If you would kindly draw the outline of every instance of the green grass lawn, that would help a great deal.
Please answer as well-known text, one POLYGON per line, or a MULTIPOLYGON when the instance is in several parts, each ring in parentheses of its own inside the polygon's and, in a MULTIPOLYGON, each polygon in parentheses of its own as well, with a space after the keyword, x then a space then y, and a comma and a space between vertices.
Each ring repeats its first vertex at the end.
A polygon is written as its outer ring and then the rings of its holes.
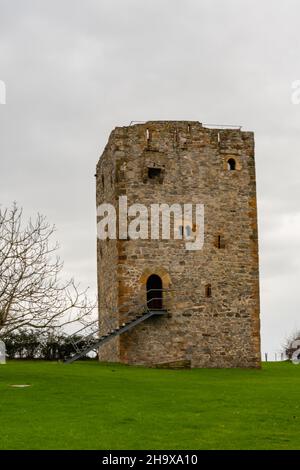
POLYGON ((300 449, 300 366, 284 363, 268 363, 260 370, 227 369, 160 370, 90 362, 78 362, 71 365, 43 362, 12 361, 0 367, 0 422, 1 430, 0 449, 208 449, 300 449), (30 388, 12 388, 11 384, 31 384, 30 388))

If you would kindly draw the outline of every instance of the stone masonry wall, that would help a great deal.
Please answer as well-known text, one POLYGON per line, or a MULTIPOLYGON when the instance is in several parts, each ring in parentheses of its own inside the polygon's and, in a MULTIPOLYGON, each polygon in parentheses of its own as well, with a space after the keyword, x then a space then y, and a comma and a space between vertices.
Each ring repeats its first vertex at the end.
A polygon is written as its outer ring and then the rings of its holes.
POLYGON ((150 365, 182 360, 190 360, 193 367, 258 367, 260 363, 259 287, 258 246, 254 149, 254 133, 231 129, 207 129, 197 122, 162 122, 157 121, 114 129, 97 167, 97 205, 104 200, 116 204, 119 195, 127 195, 129 205, 137 202, 149 206, 154 203, 203 203, 205 210, 205 234, 203 250, 187 252, 184 240, 126 240, 98 242, 98 271, 101 311, 119 321, 116 314, 110 312, 112 307, 145 298, 147 276, 157 274, 163 279, 163 287, 169 288, 169 293, 165 294, 164 303, 168 310, 168 315, 149 319, 129 332, 124 334, 103 352, 101 358, 105 360, 118 360, 125 363, 150 365), (148 179, 148 168, 161 168, 160 178, 148 179), (230 158, 234 159, 237 168, 229 172, 227 163, 230 158), (207 286, 211 286, 211 296, 207 297, 207 286), (221 235, 221 249, 217 244, 221 235), (109 308, 105 310, 104 299, 109 308))
MULTIPOLYGON (((118 280, 117 276, 118 258, 118 248, 116 240, 101 240, 97 239, 97 255, 98 277, 98 294, 99 316, 99 325, 101 334, 107 333, 119 324, 118 299, 118 280)), ((97 207, 102 203, 110 203, 115 205, 115 185, 114 181, 115 167, 115 161, 114 157, 115 151, 115 145, 109 143, 106 147, 105 152, 102 157, 97 166, 96 173, 96 199, 97 207)), ((117 337, 100 348, 99 353, 100 361, 119 362, 119 338, 117 337)))

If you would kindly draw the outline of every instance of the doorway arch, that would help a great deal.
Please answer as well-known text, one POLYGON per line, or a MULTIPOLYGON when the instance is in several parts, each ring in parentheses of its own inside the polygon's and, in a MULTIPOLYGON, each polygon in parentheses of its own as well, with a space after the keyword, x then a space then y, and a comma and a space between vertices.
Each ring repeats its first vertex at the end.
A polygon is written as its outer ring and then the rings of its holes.
POLYGON ((156 274, 152 274, 148 277, 146 285, 147 297, 147 305, 149 309, 154 310, 161 310, 163 307, 163 285, 162 280, 160 276, 156 274))

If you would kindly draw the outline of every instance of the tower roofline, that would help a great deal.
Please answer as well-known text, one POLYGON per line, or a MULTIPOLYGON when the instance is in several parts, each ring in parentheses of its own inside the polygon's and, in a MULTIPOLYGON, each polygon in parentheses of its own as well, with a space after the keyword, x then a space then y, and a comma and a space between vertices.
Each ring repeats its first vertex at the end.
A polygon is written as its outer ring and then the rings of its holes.
POLYGON ((143 121, 133 120, 126 126, 118 126, 114 129, 119 129, 131 127, 154 126, 166 126, 170 127, 177 126, 189 125, 194 126, 205 129, 226 130, 230 131, 231 130, 238 130, 242 131, 243 126, 239 124, 219 124, 203 123, 199 121, 195 120, 153 120, 143 121))

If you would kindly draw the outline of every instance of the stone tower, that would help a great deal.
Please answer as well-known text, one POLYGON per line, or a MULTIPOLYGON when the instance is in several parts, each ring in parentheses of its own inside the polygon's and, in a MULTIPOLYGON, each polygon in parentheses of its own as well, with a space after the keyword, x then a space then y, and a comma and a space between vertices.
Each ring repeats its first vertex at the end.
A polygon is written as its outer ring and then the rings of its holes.
MULTIPOLYGON (((97 206, 107 202, 118 208, 119 196, 126 196, 128 205, 139 203, 148 207, 152 204, 204 204, 204 243, 201 250, 186 250, 186 239, 132 239, 124 234, 116 239, 98 240, 97 251, 100 325, 102 329, 119 325, 127 315, 133 314, 147 302, 147 290, 154 289, 159 308, 165 309, 166 314, 151 318, 106 344, 100 351, 100 359, 106 361, 151 365, 189 361, 192 367, 260 367, 259 277, 256 188, 253 133, 234 129, 205 128, 200 122, 174 121, 150 121, 146 123, 114 128, 97 166, 96 177, 97 206)), ((176 225, 174 221, 173 235, 178 230, 192 238, 199 229, 194 223, 176 225)))

